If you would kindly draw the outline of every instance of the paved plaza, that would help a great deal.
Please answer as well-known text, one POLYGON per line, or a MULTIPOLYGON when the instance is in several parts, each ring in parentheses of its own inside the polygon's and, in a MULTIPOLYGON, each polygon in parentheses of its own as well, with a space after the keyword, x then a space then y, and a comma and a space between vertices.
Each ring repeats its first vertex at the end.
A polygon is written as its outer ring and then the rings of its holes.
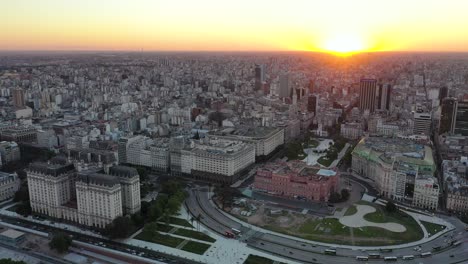
POLYGON ((356 205, 355 206, 357 210, 356 214, 341 217, 339 220, 340 223, 346 226, 354 228, 366 227, 370 226, 373 227, 377 227, 389 230, 388 231, 401 233, 406 231, 406 229, 403 225, 396 223, 391 222, 385 223, 376 223, 365 220, 364 217, 367 214, 375 212, 376 210, 374 207, 366 205, 356 205))

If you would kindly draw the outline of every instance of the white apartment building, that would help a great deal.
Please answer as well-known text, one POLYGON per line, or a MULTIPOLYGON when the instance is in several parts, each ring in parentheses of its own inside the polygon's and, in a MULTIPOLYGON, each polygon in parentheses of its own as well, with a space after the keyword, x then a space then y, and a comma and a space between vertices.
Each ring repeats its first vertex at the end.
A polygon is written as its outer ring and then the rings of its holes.
POLYGON ((69 164, 62 160, 55 159, 49 163, 32 163, 27 170, 28 187, 29 191, 31 208, 35 212, 57 218, 63 218, 62 210, 62 206, 71 200, 74 191, 71 182, 75 172, 73 164, 69 164))
POLYGON ((191 145, 182 151, 181 159, 182 173, 187 174, 191 174, 194 178, 221 183, 231 183, 238 179, 251 165, 255 163, 255 148, 250 144, 240 141, 235 141, 211 137, 196 141, 192 140, 191 145))
POLYGON ((282 128, 264 127, 240 127, 238 128, 228 128, 218 131, 208 133, 208 137, 214 137, 222 139, 235 140, 239 140, 251 144, 255 146, 255 156, 261 159, 271 154, 275 149, 284 144, 284 132, 282 128))
POLYGON ((125 146, 125 155, 126 163, 130 164, 143 166, 151 168, 155 170, 167 172, 169 170, 170 164, 170 160, 169 139, 165 138, 161 138, 153 139, 147 137, 141 136, 137 136, 129 139, 125 146))
POLYGON ((73 221, 80 224, 103 228, 117 217, 126 214, 133 214, 140 210, 140 201, 139 176, 135 169, 122 166, 111 167, 108 175, 95 169, 90 169, 78 167, 78 173, 75 169, 73 164, 69 164, 64 158, 54 158, 48 163, 32 163, 27 170, 27 174, 31 208, 34 212, 65 220, 73 221))
POLYGON ((385 197, 424 208, 433 209, 437 208, 438 202, 438 185, 436 180, 433 176, 435 169, 435 164, 432 155, 432 151, 430 147, 422 144, 418 144, 411 140, 395 138, 367 137, 362 139, 352 152, 352 171, 360 175, 367 177, 374 181, 379 192, 385 197), (407 186, 414 186, 414 190, 407 189, 407 186))
POLYGON ((432 122, 430 113, 414 113, 414 115, 413 134, 417 134, 430 135, 431 127, 432 122))
POLYGON ((345 124, 341 124, 340 132, 343 137, 345 138, 352 139, 352 140, 361 138, 363 134, 363 130, 361 124, 359 123, 349 123, 345 124))
POLYGON ((76 195, 78 203, 77 207, 79 216, 78 223, 89 226, 93 226, 103 228, 114 219, 123 215, 122 202, 122 193, 121 186, 117 178, 108 175, 82 173, 84 174, 79 174, 76 183, 76 195))
POLYGON ((3 172, 0 172, 0 201, 3 201, 12 198, 18 190, 20 186, 20 181, 17 175, 15 174, 11 174, 3 172))
POLYGON ((133 214, 139 211, 141 207, 140 192, 140 182, 139 175, 136 169, 134 168, 123 166, 114 166, 109 169, 109 175, 117 177, 121 186, 122 200, 122 206, 124 214, 133 214))
POLYGON ((440 189, 436 178, 431 175, 418 175, 415 181, 414 190, 413 202, 413 206, 415 206, 427 209, 436 210, 438 206, 439 195, 440 189))

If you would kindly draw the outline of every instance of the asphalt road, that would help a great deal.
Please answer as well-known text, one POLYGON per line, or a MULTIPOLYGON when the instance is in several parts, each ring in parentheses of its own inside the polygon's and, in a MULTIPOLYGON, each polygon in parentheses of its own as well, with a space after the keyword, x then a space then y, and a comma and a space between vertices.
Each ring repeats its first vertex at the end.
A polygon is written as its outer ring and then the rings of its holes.
MULTIPOLYGON (((194 188, 189 191, 189 197, 186 202, 187 207, 193 216, 201 215, 200 222, 207 227, 216 232, 221 234, 233 227, 242 231, 242 235, 238 239, 248 244, 249 246, 271 254, 285 257, 299 262, 308 263, 364 263, 355 259, 356 256, 366 256, 369 252, 341 248, 337 247, 337 254, 340 256, 330 256, 322 254, 329 246, 322 246, 312 243, 304 243, 297 240, 275 235, 252 230, 248 225, 242 225, 221 213, 210 201, 209 195, 207 187, 194 188)), ((412 255, 417 256, 422 252, 432 251, 435 246, 446 245, 452 235, 454 240, 468 242, 468 233, 463 230, 464 226, 458 221, 452 218, 445 218, 450 221, 457 227, 457 232, 451 232, 434 240, 421 245, 421 251, 415 251, 413 247, 400 249, 395 249, 389 253, 381 253, 382 257, 387 256, 395 256, 412 255)), ((468 263, 468 243, 463 243, 457 247, 450 247, 443 251, 438 253, 434 252, 432 256, 427 258, 417 258, 413 260, 404 261, 400 258, 399 262, 420 264, 421 263, 439 264, 440 263, 468 263)), ((382 258, 371 262, 384 262, 382 258)))

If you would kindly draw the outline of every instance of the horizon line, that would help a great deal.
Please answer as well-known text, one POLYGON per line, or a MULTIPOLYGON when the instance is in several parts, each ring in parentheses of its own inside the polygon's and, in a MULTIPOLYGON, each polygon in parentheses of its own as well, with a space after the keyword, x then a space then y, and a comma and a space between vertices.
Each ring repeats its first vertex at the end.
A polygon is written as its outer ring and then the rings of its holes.
MULTIPOLYGON (((38 49, 39 50, 30 49, 26 50, 26 49, 13 50, 7 49, 4 50, 0 49, 0 53, 19 53, 23 52, 28 53, 87 53, 99 52, 110 53, 156 53, 295 53, 299 52, 312 53, 317 53, 334 55, 339 54, 339 52, 327 51, 305 50, 144 50, 146 49, 137 50, 133 49, 129 50, 121 49, 122 50, 102 49, 91 50, 85 49, 42 49, 44 50, 38 49)), ((383 50, 381 51, 364 51, 350 52, 354 55, 373 53, 468 53, 468 50, 464 51, 440 50, 427 51, 425 50, 383 50)))

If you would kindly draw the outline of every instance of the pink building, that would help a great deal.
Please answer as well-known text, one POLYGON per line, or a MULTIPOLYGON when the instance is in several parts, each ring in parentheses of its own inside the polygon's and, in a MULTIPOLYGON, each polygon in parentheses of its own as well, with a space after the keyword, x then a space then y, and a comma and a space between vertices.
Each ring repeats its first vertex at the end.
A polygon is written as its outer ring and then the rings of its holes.
POLYGON ((339 178, 339 172, 335 170, 325 169, 319 167, 309 166, 305 163, 301 161, 293 161, 289 162, 279 161, 280 162, 269 163, 257 170, 255 177, 254 186, 256 190, 264 191, 275 194, 290 197, 304 197, 308 200, 321 201, 328 201, 329 197, 331 193, 338 190, 339 178))

